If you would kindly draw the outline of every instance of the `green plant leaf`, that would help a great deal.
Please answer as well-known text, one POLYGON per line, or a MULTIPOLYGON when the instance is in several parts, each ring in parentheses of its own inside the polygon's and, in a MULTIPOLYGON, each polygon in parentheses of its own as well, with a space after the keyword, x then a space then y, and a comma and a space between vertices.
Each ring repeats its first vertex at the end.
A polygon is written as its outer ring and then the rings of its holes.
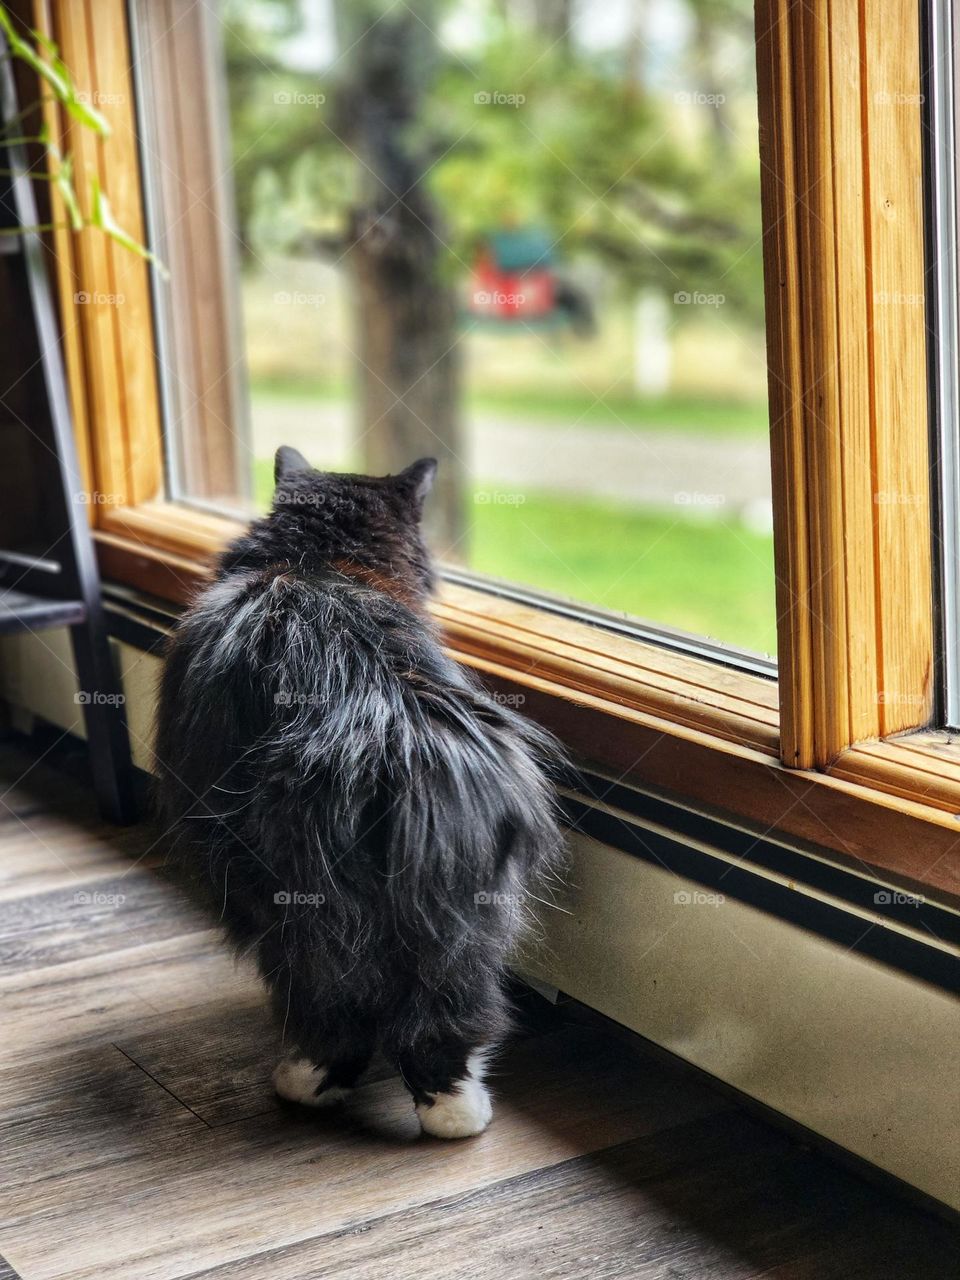
POLYGON ((83 230, 84 222, 73 182, 73 158, 69 155, 62 160, 57 155, 58 165, 54 175, 54 180, 56 188, 60 194, 69 218, 71 227, 75 231, 83 230))
MULTIPOLYGON (((101 137, 108 137, 111 131, 108 120, 86 99, 90 96, 78 90, 69 70, 60 58, 57 45, 41 31, 31 31, 36 47, 19 34, 5 5, 0 2, 0 30, 6 39, 11 54, 27 64, 53 92, 72 118, 101 137)), ((49 129, 44 121, 38 137, 52 162, 52 172, 48 176, 60 194, 72 229, 77 232, 88 225, 96 227, 126 249, 154 264, 165 280, 169 278, 169 273, 160 260, 120 226, 114 217, 108 200, 95 175, 91 180, 91 218, 86 222, 82 213, 74 184, 73 156, 62 156, 52 139, 49 129)))
POLYGON ((58 49, 54 42, 40 32, 32 31, 32 35, 49 57, 44 59, 36 48, 16 31, 6 7, 0 4, 0 27, 5 35, 12 54, 27 64, 50 88, 72 117, 101 136, 109 136, 111 130, 108 121, 93 105, 85 100, 85 95, 77 89, 69 70, 60 58, 58 49))
POLYGON ((52 58, 59 58, 59 49, 55 42, 48 36, 44 33, 35 29, 31 29, 31 33, 41 47, 50 54, 52 58))
POLYGON ((41 58, 37 50, 20 36, 14 27, 9 14, 5 7, 0 4, 0 26, 7 40, 11 53, 26 63, 45 82, 49 85, 58 99, 66 104, 71 91, 69 75, 65 77, 60 69, 41 58))
POLYGON ((85 100, 84 95, 78 92, 71 82, 69 95, 63 100, 67 112, 77 121, 104 137, 108 137, 111 132, 111 127, 102 113, 85 100))
POLYGON ((149 250, 127 232, 116 222, 106 194, 102 191, 98 179, 94 176, 91 180, 92 206, 90 225, 97 227, 123 247, 152 263, 165 280, 169 279, 169 272, 164 264, 149 250))
POLYGON ((56 73, 64 80, 68 91, 63 103, 70 115, 103 137, 108 137, 112 131, 109 123, 100 111, 87 100, 88 96, 78 89, 69 69, 60 57, 59 49, 54 41, 38 30, 32 29, 31 34, 49 56, 50 64, 56 73))
POLYGON ((46 135, 42 139, 49 158, 53 162, 50 177, 54 185, 61 195, 69 220, 72 231, 81 231, 85 225, 73 182, 74 170, 72 155, 62 156, 57 145, 51 141, 45 123, 42 131, 46 135))

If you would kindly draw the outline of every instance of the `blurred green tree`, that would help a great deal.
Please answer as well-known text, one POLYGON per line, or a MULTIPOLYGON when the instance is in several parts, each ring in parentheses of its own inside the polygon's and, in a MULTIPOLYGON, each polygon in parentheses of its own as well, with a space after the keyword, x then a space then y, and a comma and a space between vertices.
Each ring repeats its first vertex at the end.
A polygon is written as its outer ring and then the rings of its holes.
POLYGON ((463 534, 457 296, 483 236, 506 225, 543 227, 564 262, 593 264, 626 295, 723 294, 732 323, 758 327, 763 317, 757 138, 751 0, 687 0, 666 53, 648 0, 634 0, 627 38, 599 47, 579 37, 584 10, 572 0, 495 0, 464 6, 456 0, 334 0, 336 53, 314 71, 302 71, 291 54, 303 32, 306 0, 229 0, 225 8, 226 49, 240 235, 249 255, 278 250, 342 260, 352 273, 357 321, 359 434, 365 463, 373 470, 395 470, 419 453, 440 453, 445 463, 437 530, 442 546, 454 547, 463 534), (290 110, 300 100, 316 109, 290 110))

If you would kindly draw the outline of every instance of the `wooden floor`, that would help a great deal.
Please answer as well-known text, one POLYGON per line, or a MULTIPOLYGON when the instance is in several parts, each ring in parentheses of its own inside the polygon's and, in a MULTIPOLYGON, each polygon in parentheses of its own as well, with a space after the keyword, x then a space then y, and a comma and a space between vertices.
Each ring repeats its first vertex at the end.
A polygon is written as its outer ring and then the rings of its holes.
POLYGON ((121 835, 96 823, 82 790, 43 763, 31 769, 19 747, 0 747, 0 1189, 0 1280, 161 1280, 202 1276, 207 1280, 444 1280, 537 1277, 703 1280, 956 1277, 959 1263, 945 1226, 869 1186, 742 1112, 686 1072, 535 1000, 541 1012, 503 1059, 495 1083, 499 1101, 494 1123, 481 1138, 451 1145, 418 1137, 410 1102, 390 1072, 374 1070, 351 1109, 338 1116, 301 1113, 274 1100, 268 1079, 278 1051, 257 984, 163 875, 161 850, 141 831, 121 835))

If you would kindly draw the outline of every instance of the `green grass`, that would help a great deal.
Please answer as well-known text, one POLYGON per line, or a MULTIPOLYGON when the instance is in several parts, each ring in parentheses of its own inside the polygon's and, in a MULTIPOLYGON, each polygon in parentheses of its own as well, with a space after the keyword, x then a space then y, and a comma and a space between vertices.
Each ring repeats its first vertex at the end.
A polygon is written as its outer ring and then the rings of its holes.
POLYGON ((260 396, 273 399, 309 400, 314 399, 342 401, 350 398, 351 392, 349 387, 337 381, 302 377, 273 377, 261 376, 250 378, 249 388, 251 399, 255 401, 260 396))
MULTIPOLYGON (((576 423, 584 428, 601 427, 612 429, 659 429, 711 435, 764 436, 768 429, 767 405, 758 402, 673 395, 654 398, 629 397, 611 392, 600 401, 584 390, 503 388, 468 391, 465 411, 514 418, 518 421, 576 423)), ((349 389, 333 381, 260 378, 251 384, 251 396, 290 400, 342 400, 349 397, 349 389)))
POLYGON ((768 414, 766 404, 720 399, 707 399, 675 395, 652 398, 627 397, 611 393, 599 401, 585 391, 547 391, 498 388, 476 393, 468 397, 467 407, 519 419, 526 418, 543 421, 560 421, 586 427, 662 429, 713 435, 765 435, 768 430, 768 414))
POLYGON ((476 506, 470 560, 475 570, 611 610, 704 635, 759 652, 775 652, 776 640, 772 537, 754 533, 730 521, 675 519, 670 513, 625 509, 615 504, 529 495, 527 501, 518 507, 483 505, 476 506))
MULTIPOLYGON (((469 565, 476 571, 610 610, 696 633, 760 652, 774 653, 776 644, 772 537, 752 532, 733 522, 714 519, 699 520, 651 510, 636 510, 605 502, 529 494, 521 505, 503 505, 472 501, 469 510, 469 565)), ((257 463, 257 495, 265 505, 272 490, 270 461, 257 463)))

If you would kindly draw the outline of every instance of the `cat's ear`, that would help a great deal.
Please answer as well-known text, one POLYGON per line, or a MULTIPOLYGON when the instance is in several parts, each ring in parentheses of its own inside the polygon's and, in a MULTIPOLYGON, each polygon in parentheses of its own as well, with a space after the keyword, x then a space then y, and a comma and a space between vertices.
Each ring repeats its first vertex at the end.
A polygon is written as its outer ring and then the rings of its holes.
POLYGON ((438 465, 436 459, 427 457, 414 462, 396 477, 396 483, 403 493, 412 501, 419 516, 426 498, 432 489, 438 465))
POLYGON ((300 472, 309 472, 311 468, 309 463, 299 451, 289 446, 281 446, 276 450, 274 469, 274 480, 275 484, 283 479, 300 472))

